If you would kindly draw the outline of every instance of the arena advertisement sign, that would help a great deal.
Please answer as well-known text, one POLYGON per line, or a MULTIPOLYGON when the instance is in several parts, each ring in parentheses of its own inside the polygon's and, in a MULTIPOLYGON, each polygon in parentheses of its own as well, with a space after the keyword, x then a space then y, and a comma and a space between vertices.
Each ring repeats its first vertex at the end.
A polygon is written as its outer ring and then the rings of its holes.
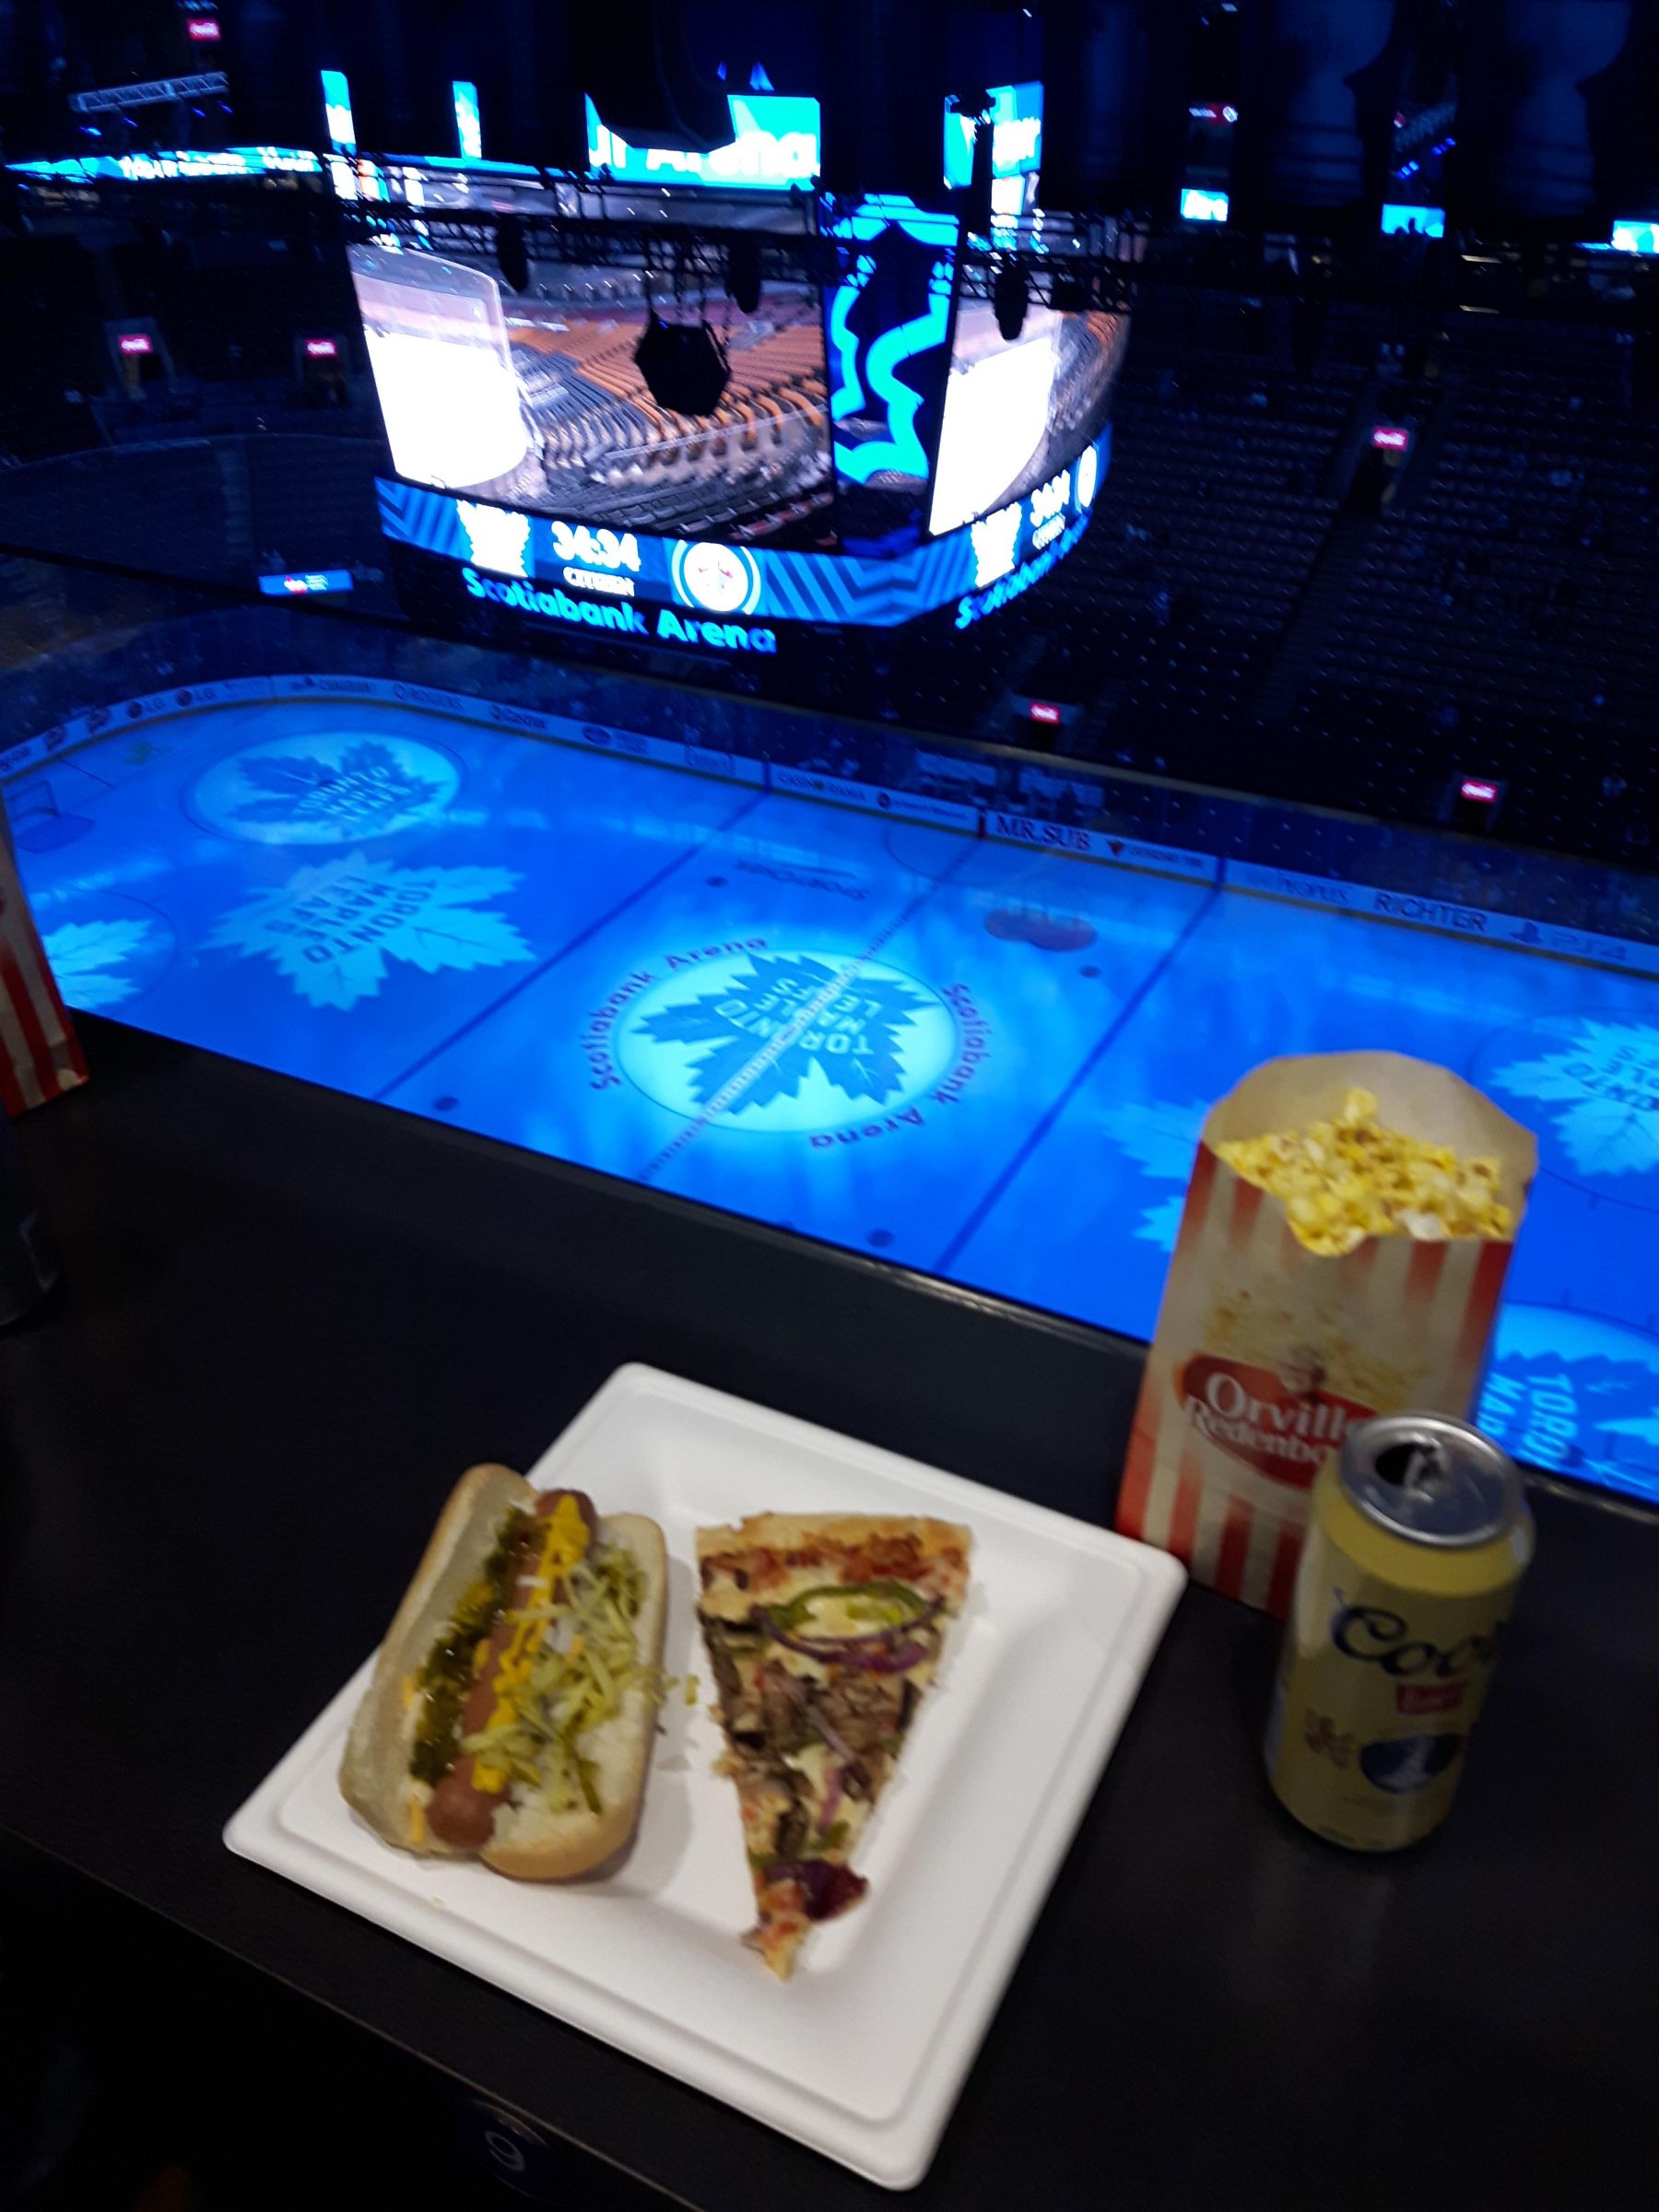
POLYGON ((971 834, 979 833, 981 811, 973 806, 925 794, 888 788, 772 762, 770 771, 771 786, 774 791, 871 812, 888 813, 912 821, 922 821, 971 834))
POLYGON ((1114 865, 1156 872, 1214 885, 1220 879, 1221 863, 1217 856, 1107 831, 1060 819, 1033 818, 991 806, 984 813, 986 837, 997 841, 1023 844, 1114 865))
POLYGON ((1235 859, 1225 863, 1225 881, 1230 888, 1364 915, 1404 924, 1651 974, 1659 974, 1659 946, 1394 889, 1235 859))

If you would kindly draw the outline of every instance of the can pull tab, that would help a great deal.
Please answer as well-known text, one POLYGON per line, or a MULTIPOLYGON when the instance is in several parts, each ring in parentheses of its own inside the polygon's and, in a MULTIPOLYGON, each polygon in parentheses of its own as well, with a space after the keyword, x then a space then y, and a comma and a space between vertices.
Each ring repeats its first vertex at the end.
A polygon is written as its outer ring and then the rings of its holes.
POLYGON ((1339 1486, 1358 1510, 1382 1527, 1419 1543, 1457 1547, 1484 1543, 1527 1521, 1522 1485, 1512 1462, 1491 1442, 1465 1424, 1431 1413, 1382 1416, 1349 1431, 1344 1439, 1338 1470, 1339 1486))
POLYGON ((1387 1447, 1377 1455, 1375 1465, 1377 1475, 1402 1493, 1402 1504, 1407 1508, 1417 1501, 1431 1503, 1445 1496, 1448 1487, 1448 1472, 1439 1446, 1430 1439, 1416 1438, 1387 1447))

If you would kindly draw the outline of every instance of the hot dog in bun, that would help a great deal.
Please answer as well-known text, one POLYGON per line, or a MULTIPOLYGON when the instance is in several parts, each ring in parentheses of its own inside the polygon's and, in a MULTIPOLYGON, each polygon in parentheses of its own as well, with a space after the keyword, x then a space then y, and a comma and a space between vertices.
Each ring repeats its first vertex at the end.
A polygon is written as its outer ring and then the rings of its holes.
POLYGON ((342 1792, 357 1812, 389 1843, 416 1853, 477 1856, 499 1872, 526 1879, 566 1879, 595 1866, 626 1843, 636 1822, 662 1686, 660 1661, 666 1594, 665 1543, 655 1523, 629 1513, 599 1517, 583 1492, 536 1489, 504 1466, 475 1466, 454 1488, 385 1639, 370 1686, 351 1726, 339 1773, 342 1792))

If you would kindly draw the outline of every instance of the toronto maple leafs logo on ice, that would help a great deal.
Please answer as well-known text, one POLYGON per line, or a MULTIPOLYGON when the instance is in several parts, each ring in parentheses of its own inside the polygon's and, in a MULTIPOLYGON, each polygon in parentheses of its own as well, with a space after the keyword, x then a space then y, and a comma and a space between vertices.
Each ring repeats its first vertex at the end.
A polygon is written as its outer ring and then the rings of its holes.
POLYGON ((1535 1059, 1516 1062, 1496 1070, 1492 1081, 1514 1097, 1552 1106, 1559 1137, 1574 1168, 1581 1172, 1615 1177, 1659 1170, 1659 1028, 1585 1018, 1576 1018, 1562 1048, 1535 1059))
POLYGON ((247 822, 347 824, 355 836, 374 823, 415 809, 423 810, 441 795, 440 783, 411 772, 388 746, 368 739, 347 747, 337 764, 310 754, 254 756, 241 761, 241 778, 261 794, 237 807, 238 818, 247 822))
POLYGON ((207 946, 270 959, 310 1004, 344 1010, 380 992, 392 959, 429 974, 497 967, 534 957, 514 924, 484 905, 513 888, 520 878, 511 871, 488 867, 402 869, 359 853, 301 869, 281 887, 262 892, 225 916, 206 941, 207 946))
POLYGON ((132 971, 144 956, 155 952, 161 931, 159 924, 135 918, 67 923, 42 935, 43 948, 64 998, 75 1009, 88 1012, 103 1011, 125 1002, 144 987, 143 978, 132 971))
POLYGON ((857 1112, 902 1105, 939 1080, 949 1065, 958 1033, 956 1019, 937 994, 883 963, 831 953, 753 951, 700 964, 696 973, 673 973, 640 1002, 617 1040, 622 1070, 648 1095, 685 1114, 719 1113, 734 1126, 769 1130, 829 1128, 857 1112))
POLYGON ((216 763, 200 777, 192 796, 192 808, 210 828, 257 842, 317 844, 344 843, 400 831, 441 814, 460 790, 460 770, 452 756, 437 747, 404 737, 333 735, 319 732, 315 736, 286 739, 249 747, 216 763))

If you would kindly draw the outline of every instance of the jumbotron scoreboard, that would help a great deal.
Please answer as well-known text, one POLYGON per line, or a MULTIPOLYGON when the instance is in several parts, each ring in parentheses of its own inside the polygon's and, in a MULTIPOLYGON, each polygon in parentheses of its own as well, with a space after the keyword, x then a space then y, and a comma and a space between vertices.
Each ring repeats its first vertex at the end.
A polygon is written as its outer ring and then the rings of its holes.
POLYGON ((538 515, 383 479, 379 484, 382 526, 388 538, 455 565, 465 598, 516 612, 536 627, 608 633, 615 638, 737 654, 775 655, 783 629, 794 622, 892 627, 947 606, 962 630, 1024 594, 1075 547, 1085 527, 1111 453, 1110 425, 1033 490, 946 535, 888 556, 776 549, 713 538, 669 537, 538 515))
POLYGON ((553 181, 516 183, 493 207, 379 200, 352 209, 351 269, 392 466, 379 483, 380 516, 401 587, 423 616, 543 644, 576 634, 728 658, 778 655, 798 625, 889 628, 935 615, 964 630, 1023 596, 1068 555, 1086 530, 1111 458, 1110 406, 1129 318, 1076 274, 1046 284, 1030 241, 969 236, 959 217, 891 196, 837 203, 798 191, 719 203, 594 191, 553 181), (704 396, 688 405, 655 366, 652 346, 694 353, 704 396), (1001 272, 1023 263, 1016 299, 1001 272))

